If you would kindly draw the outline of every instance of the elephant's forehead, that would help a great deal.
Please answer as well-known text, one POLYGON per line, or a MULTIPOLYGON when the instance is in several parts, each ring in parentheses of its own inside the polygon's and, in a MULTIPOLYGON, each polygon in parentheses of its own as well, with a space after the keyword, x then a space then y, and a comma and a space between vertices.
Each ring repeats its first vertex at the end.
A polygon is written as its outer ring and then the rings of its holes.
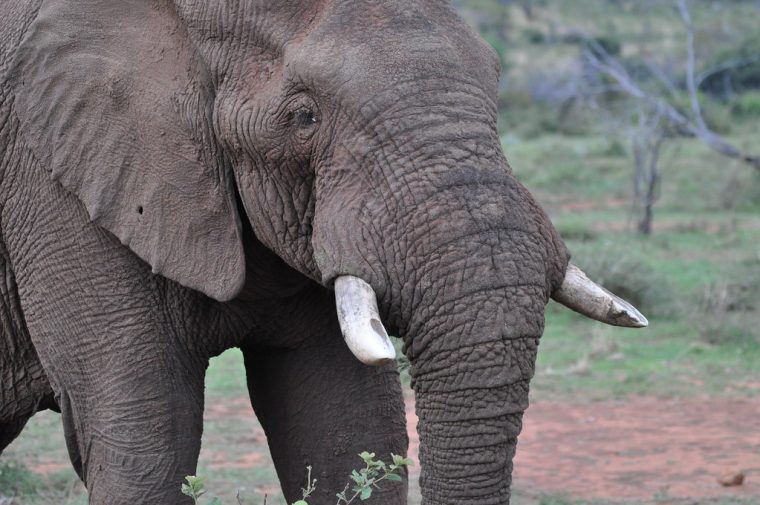
POLYGON ((498 60, 493 52, 451 9, 446 2, 405 0, 397 1, 353 0, 330 3, 307 36, 285 47, 285 60, 300 77, 327 86, 339 86, 341 95, 348 100, 352 93, 358 101, 363 101, 375 94, 381 93, 401 83, 434 81, 439 80, 468 82, 489 93, 494 91, 498 75, 498 60))

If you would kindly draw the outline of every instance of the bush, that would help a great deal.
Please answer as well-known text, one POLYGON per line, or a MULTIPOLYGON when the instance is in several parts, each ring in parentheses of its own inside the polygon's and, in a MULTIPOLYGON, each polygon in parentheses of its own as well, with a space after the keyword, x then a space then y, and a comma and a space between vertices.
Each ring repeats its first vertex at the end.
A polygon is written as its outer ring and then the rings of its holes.
POLYGON ((737 47, 722 52, 715 57, 706 68, 718 67, 728 61, 745 61, 745 64, 719 71, 706 78, 702 84, 701 89, 710 94, 725 99, 737 92, 742 92, 748 90, 760 90, 760 61, 757 57, 760 52, 760 37, 756 36, 745 41, 737 47))
POLYGON ((572 222, 558 223, 557 226, 558 231, 563 239, 568 241, 589 242, 597 239, 599 233, 588 227, 585 223, 574 221, 572 222))
MULTIPOLYGON (((713 131, 720 134, 726 134, 730 133, 733 121, 731 108, 724 103, 704 93, 700 92, 698 98, 703 117, 709 128, 713 131)), ((674 104, 683 111, 691 111, 691 100, 688 93, 684 92, 678 95, 674 100, 674 104)))
MULTIPOLYGON (((402 482, 405 469, 414 464, 411 459, 392 454, 390 463, 375 459, 375 453, 370 453, 365 451, 358 455, 364 463, 364 467, 353 471, 349 477, 349 482, 342 491, 335 495, 337 499, 336 505, 348 505, 369 499, 372 495, 375 489, 380 489, 379 483, 402 482)), ((192 499, 195 504, 199 505, 201 498, 207 494, 203 477, 193 476, 186 476, 186 483, 181 484, 181 492, 192 499)), ((302 489, 302 499, 293 503, 293 505, 308 505, 312 494, 316 491, 318 479, 312 478, 312 467, 307 465, 307 474, 306 487, 302 489)), ((218 497, 209 497, 206 505, 223 505, 218 497)), ((237 500, 240 504, 240 496, 237 500)))
POLYGON ((743 118, 760 118, 760 92, 747 92, 736 97, 731 106, 732 113, 738 117, 743 118))
POLYGON ((10 496, 22 496, 35 494, 38 486, 38 480, 37 476, 22 464, 16 463, 11 461, 0 464, 0 499, 3 495, 10 496))
POLYGON ((606 148, 599 152, 600 156, 616 158, 623 158, 627 157, 628 153, 626 148, 620 140, 615 139, 610 142, 609 143, 606 148))
POLYGON ((760 260, 743 264, 740 268, 727 274, 719 280, 705 285, 701 291, 697 292, 690 305, 693 309, 689 315, 696 323, 701 339, 710 344, 717 345, 725 344, 745 348, 760 345, 760 330, 757 325, 757 311, 760 306, 760 260))
POLYGON ((670 316, 678 312, 678 308, 674 291, 668 281, 652 267, 643 250, 621 244, 607 242, 573 243, 574 260, 579 267, 587 273, 589 277, 610 291, 631 303, 647 316, 670 316))
POLYGON ((546 40, 545 34, 541 31, 535 28, 528 28, 523 31, 524 38, 531 44, 538 45, 543 44, 546 40))

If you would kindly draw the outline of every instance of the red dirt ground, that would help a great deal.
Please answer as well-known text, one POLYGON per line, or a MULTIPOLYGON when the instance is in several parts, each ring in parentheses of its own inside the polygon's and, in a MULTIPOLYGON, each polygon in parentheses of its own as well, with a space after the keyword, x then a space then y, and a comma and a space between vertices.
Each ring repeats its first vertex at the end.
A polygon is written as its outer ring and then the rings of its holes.
MULTIPOLYGON (((514 486, 530 493, 560 493, 579 498, 648 499, 665 493, 672 498, 729 497, 756 497, 760 504, 760 399, 708 398, 662 400, 651 398, 636 398, 627 400, 588 403, 534 402, 525 415, 523 432, 520 438, 515 465, 514 486), (742 471, 746 478, 741 486, 723 487, 717 482, 720 477, 742 471)), ((206 419, 240 417, 241 422, 252 419, 253 413, 247 398, 214 400, 207 405, 206 419)), ((214 452, 211 457, 213 466, 235 468, 259 467, 265 464, 259 452, 244 456, 214 452)), ((416 462, 418 445, 414 401, 411 397, 406 400, 407 417, 410 440, 409 454, 416 462)), ((266 451, 264 431, 258 425, 251 437, 256 446, 266 451)), ((59 464, 42 464, 34 469, 39 472, 59 470, 59 464)), ((419 468, 418 464, 411 469, 413 478, 417 479, 419 468)))
MULTIPOLYGON (((652 398, 638 398, 619 402, 580 403, 535 402, 527 411, 517 453, 514 478, 515 487, 531 492, 562 493, 579 498, 646 499, 664 493, 673 498, 688 498, 730 496, 760 498, 760 400, 707 398, 683 400, 660 400, 652 398), (717 482, 723 475, 740 471, 746 476, 742 486, 724 487, 717 482)), ((410 434, 410 455, 416 459, 418 442, 415 429, 416 419, 411 398, 407 403, 407 416, 410 434)))

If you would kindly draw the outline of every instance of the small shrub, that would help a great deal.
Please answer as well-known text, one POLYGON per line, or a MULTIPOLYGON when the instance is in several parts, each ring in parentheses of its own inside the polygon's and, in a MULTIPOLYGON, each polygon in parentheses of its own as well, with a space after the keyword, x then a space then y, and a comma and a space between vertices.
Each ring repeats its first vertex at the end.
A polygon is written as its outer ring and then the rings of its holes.
POLYGON ((708 284, 694 297, 690 306, 694 308, 689 317, 695 321, 702 340, 710 344, 717 345, 727 344, 744 348, 760 345, 760 330, 757 325, 757 310, 760 305, 760 262, 754 264, 744 265, 745 268, 729 273, 719 280, 708 284))
MULTIPOLYGON (((703 118, 708 127, 713 131, 720 134, 726 134, 730 133, 733 123, 733 118, 731 109, 726 103, 716 99, 709 95, 699 92, 698 99, 703 118)), ((679 109, 689 115, 691 115, 691 99, 688 93, 684 91, 674 97, 673 103, 679 109)))
POLYGON ((716 67, 728 61, 743 61, 744 64, 729 67, 714 73, 707 77, 702 84, 701 89, 710 94, 724 99, 729 97, 737 91, 756 90, 760 89, 760 61, 757 57, 760 52, 760 37, 754 36, 735 47, 719 53, 708 63, 707 68, 716 67))
POLYGON ((598 233, 589 227, 584 223, 575 221, 574 222, 558 223, 557 228, 562 238, 569 241, 589 242, 598 239, 598 233))
POLYGON ((732 113, 736 116, 742 118, 760 118, 760 92, 747 92, 736 97, 731 106, 732 113))
POLYGON ((37 476, 21 463, 11 462, 13 461, 0 464, 0 493, 7 496, 26 496, 36 494, 39 481, 37 476))
POLYGON ((528 28, 523 31, 524 38, 531 44, 538 45, 543 44, 546 40, 545 34, 541 31, 535 28, 528 28))
POLYGON ((608 157, 623 158, 627 157, 627 150, 621 141, 616 139, 609 143, 606 149, 600 152, 600 155, 608 157))
MULTIPOLYGON (((205 486, 203 477, 193 476, 187 476, 186 479, 187 483, 183 483, 181 487, 181 492, 185 495, 193 499, 194 503, 198 504, 201 497, 207 493, 205 486)), ((216 497, 212 497, 208 503, 208 505, 221 505, 220 500, 216 497)))
POLYGON ((573 249, 578 266, 586 272, 590 278, 612 292, 633 304, 647 316, 671 316, 679 310, 671 284, 663 276, 652 268, 644 252, 635 248, 608 243, 593 242, 577 244, 573 249))
MULTIPOLYGON (((338 499, 336 505, 348 505, 354 502, 358 498, 363 501, 371 497, 374 488, 378 488, 378 484, 385 480, 398 482, 403 481, 400 473, 404 468, 413 464, 412 460, 396 455, 391 454, 393 463, 387 465, 381 460, 375 460, 375 453, 364 452, 359 455, 365 463, 365 468, 358 471, 354 470, 350 477, 354 484, 347 484, 343 491, 336 495, 338 499)), ((302 504, 295 503, 294 505, 309 505, 305 502, 302 504)))
MULTIPOLYGON (((379 484, 384 481, 393 482, 401 482, 404 469, 414 464, 411 459, 391 454, 392 462, 387 464, 383 461, 375 459, 375 453, 364 452, 359 454, 365 465, 361 470, 353 470, 349 477, 350 481, 343 490, 335 495, 337 499, 336 505, 350 505, 358 500, 363 501, 369 499, 375 490, 380 488, 379 484)), ((194 503, 198 505, 200 498, 207 493, 203 477, 187 476, 186 481, 181 487, 181 492, 193 499, 194 503)), ((291 505, 309 505, 308 500, 316 490, 317 480, 311 477, 312 469, 309 465, 307 469, 307 485, 302 490, 302 498, 291 505)), ((207 505, 221 505, 221 501, 216 497, 212 497, 207 505)))

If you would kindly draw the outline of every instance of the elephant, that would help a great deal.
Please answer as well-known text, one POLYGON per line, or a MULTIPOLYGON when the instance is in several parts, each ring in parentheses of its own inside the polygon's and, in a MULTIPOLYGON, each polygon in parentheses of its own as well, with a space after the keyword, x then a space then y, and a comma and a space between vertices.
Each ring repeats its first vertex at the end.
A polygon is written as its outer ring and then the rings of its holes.
MULTIPOLYGON (((297 501, 308 464, 320 483, 309 504, 332 504, 359 452, 406 455, 407 441, 402 393, 389 334, 399 337, 409 361, 419 423, 422 496, 426 505, 509 504, 512 464, 550 297, 591 318, 619 326, 642 327, 648 322, 635 308, 592 282, 575 265, 546 213, 514 175, 503 153, 496 127, 499 58, 443 0, 7 0, 0 23, 0 303, 0 452, 19 434, 30 417, 44 408, 60 412, 68 454, 94 505, 191 503, 179 490, 184 476, 194 474, 201 445, 204 377, 210 358, 234 346, 242 350, 252 406, 264 429, 286 500, 297 501)), ((367 503, 406 504, 406 483, 377 490, 367 503)))

